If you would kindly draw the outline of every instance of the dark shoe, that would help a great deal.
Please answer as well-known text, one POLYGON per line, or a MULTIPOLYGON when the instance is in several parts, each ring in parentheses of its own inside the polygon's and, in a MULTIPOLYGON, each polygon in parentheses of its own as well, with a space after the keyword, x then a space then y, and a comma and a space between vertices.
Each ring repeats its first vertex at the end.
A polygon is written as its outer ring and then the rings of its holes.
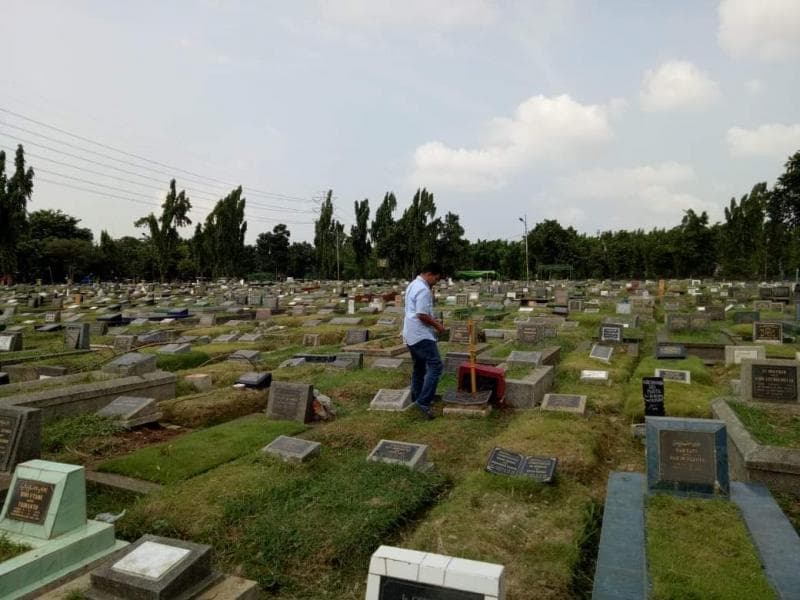
POLYGON ((435 419, 435 416, 431 408, 432 407, 421 405, 415 402, 414 404, 417 408, 427 420, 431 420, 435 419))

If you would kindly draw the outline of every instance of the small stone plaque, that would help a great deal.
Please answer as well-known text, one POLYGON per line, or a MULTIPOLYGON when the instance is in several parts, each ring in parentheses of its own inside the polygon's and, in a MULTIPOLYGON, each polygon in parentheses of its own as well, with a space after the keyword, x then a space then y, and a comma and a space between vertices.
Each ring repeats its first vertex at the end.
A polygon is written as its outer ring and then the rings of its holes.
POLYGON ((80 324, 67 324, 65 332, 65 344, 68 350, 86 349, 90 349, 90 325, 87 323, 82 323, 80 324))
POLYGON ((663 481, 675 481, 713 485, 715 477, 713 434, 696 432, 661 430, 659 434, 659 444, 661 451, 659 466, 659 475, 663 481))
POLYGON ((686 348, 683 344, 671 343, 659 343, 656 348, 656 359, 685 359, 687 356, 687 352, 686 348))
POLYGON ((149 541, 142 544, 112 566, 113 570, 137 576, 155 580, 159 579, 168 571, 174 567, 189 554, 190 550, 149 541))
POLYGON ((506 360, 507 364, 512 365, 521 365, 540 366, 542 359, 542 353, 535 351, 521 351, 515 350, 511 352, 506 360))
POLYGON ((797 366, 792 366, 752 364, 751 368, 752 378, 752 398, 757 399, 784 402, 793 402, 798 400, 797 389, 797 366))
POLYGON ((371 364, 372 368, 389 369, 397 369, 401 367, 403 363, 403 359, 395 358, 387 358, 378 358, 371 364))
POLYGON ((312 417, 313 388, 310 384, 281 382, 274 381, 270 387, 270 391, 266 413, 268 418, 279 420, 293 420, 305 423, 309 422, 312 417))
POLYGON ((581 370, 580 381, 585 382, 596 382, 609 383, 609 372, 604 370, 581 370))
POLYGON ((539 342, 541 335, 541 329, 539 325, 532 323, 519 323, 517 326, 517 340, 522 343, 534 344, 539 342))
POLYGON ((359 329, 350 329, 346 332, 345 336, 344 345, 352 345, 366 343, 369 339, 369 329, 357 328, 359 329))
POLYGON ((606 324, 601 326, 599 336, 601 342, 623 342, 623 336, 624 326, 620 324, 606 324))
POLYGON ((13 352, 22 350, 22 335, 19 333, 14 333, 12 334, 0 334, 0 352, 13 352))
POLYGON ((411 395, 411 389, 394 390, 390 389, 379 389, 369 405, 369 410, 392 411, 403 411, 409 408, 412 404, 411 395))
POLYGON ((263 389, 270 386, 272 382, 272 375, 268 372, 246 372, 239 377, 237 381, 238 384, 243 384, 245 387, 253 389, 263 389))
POLYGON ((665 416, 664 400, 665 396, 664 383, 663 379, 659 377, 644 377, 642 380, 642 387, 645 412, 645 416, 665 416))
POLYGON ((314 455, 320 453, 321 444, 318 442, 282 435, 274 440, 262 449, 263 452, 275 455, 286 461, 297 461, 302 462, 314 455))
POLYGON ((55 487, 55 484, 29 479, 17 479, 6 515, 8 519, 27 522, 42 525, 47 517, 47 513, 55 487))
POLYGON ((427 454, 428 446, 426 445, 405 442, 388 440, 382 439, 369 455, 367 460, 374 462, 381 462, 406 466, 414 470, 427 470, 432 466, 427 460, 427 454))
POLYGON ((610 362, 613 352, 613 347, 609 346, 605 346, 598 344, 594 344, 590 352, 590 357, 605 362, 610 362))
POLYGON ((444 404, 452 404, 462 406, 478 406, 488 404, 492 395, 492 390, 480 390, 474 393, 464 391, 448 390, 443 397, 444 404))
POLYGON ((551 457, 543 457, 525 456, 496 446, 491 452, 485 466, 486 471, 497 475, 516 476, 526 477, 542 483, 552 483, 557 465, 557 458, 551 457))
POLYGON ((686 370, 664 369, 656 369, 654 375, 656 377, 661 378, 666 381, 667 380, 687 384, 691 384, 691 371, 686 370))
POLYGON ((755 322, 753 324, 753 332, 752 336, 754 342, 778 343, 782 343, 783 337, 783 328, 781 323, 755 322))
POLYGON ((581 415, 585 414, 586 410, 587 397, 584 395, 566 394, 546 393, 541 405, 541 410, 576 413, 581 415))

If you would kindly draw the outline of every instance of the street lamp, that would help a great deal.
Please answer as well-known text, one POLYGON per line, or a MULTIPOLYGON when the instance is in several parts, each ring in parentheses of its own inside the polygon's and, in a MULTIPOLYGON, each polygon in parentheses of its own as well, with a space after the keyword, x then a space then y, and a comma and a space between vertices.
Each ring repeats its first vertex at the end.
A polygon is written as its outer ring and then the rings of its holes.
POLYGON ((528 251, 528 240, 527 219, 527 215, 525 215, 524 218, 521 217, 517 219, 524 224, 525 255, 526 263, 526 283, 527 287, 530 288, 529 264, 528 251))

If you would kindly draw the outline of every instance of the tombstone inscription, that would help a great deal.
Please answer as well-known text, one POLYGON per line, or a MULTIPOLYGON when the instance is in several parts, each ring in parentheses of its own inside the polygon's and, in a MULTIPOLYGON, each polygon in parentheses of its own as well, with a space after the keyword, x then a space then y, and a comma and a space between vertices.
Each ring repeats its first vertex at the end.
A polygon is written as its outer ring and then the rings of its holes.
POLYGON ((304 423, 310 422, 312 415, 313 388, 310 384, 281 382, 276 382, 271 383, 266 413, 268 418, 278 420, 294 420, 304 423))
POLYGON ((382 439, 367 457, 367 461, 402 465, 412 469, 425 471, 430 469, 433 465, 427 461, 427 457, 428 445, 382 439))
POLYGON ((545 457, 525 456, 496 446, 491 452, 485 466, 486 471, 495 474, 501 475, 526 477, 542 483, 549 483, 553 481, 557 464, 557 457, 545 457))
POLYGON ((741 382, 743 399, 750 401, 756 401, 792 403, 797 403, 800 398, 798 371, 800 367, 800 362, 788 360, 772 359, 759 360, 745 359, 741 361, 741 382))
POLYGON ((645 416, 665 416, 665 410, 664 403, 665 395, 663 378, 657 377, 642 377, 642 389, 645 412, 645 416))

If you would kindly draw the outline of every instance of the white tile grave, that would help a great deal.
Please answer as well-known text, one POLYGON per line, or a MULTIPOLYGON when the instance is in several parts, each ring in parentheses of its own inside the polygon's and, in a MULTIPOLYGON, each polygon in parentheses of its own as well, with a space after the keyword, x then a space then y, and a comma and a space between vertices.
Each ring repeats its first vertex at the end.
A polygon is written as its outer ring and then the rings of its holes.
POLYGON ((114 570, 150 579, 157 580, 186 557, 190 553, 189 549, 181 548, 148 541, 142 544, 112 566, 114 570))

